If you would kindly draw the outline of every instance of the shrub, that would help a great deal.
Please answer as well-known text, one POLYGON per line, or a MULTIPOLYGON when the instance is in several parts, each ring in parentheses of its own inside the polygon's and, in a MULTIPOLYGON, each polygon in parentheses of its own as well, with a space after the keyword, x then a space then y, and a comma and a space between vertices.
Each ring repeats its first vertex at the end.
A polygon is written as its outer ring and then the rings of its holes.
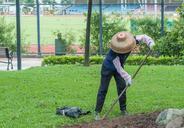
MULTIPOLYGON (((139 19, 131 19, 131 20, 133 27, 132 32, 135 34, 146 34, 151 37, 152 37, 156 44, 155 49, 156 53, 160 56, 175 56, 177 57, 184 56, 184 42, 183 38, 184 32, 184 24, 183 11, 184 5, 181 5, 177 10, 177 11, 180 15, 180 17, 178 20, 172 21, 172 26, 173 27, 169 26, 166 27, 167 23, 170 23, 171 21, 165 19, 165 23, 166 21, 164 28, 165 31, 164 36, 161 36, 160 29, 161 27, 161 23, 159 19, 154 19, 150 17, 143 18, 139 19), (170 28, 167 28, 168 27, 170 28)), ((145 44, 144 44, 140 46, 140 53, 144 55, 147 52, 148 48, 145 44)))
POLYGON ((159 52, 160 55, 169 56, 178 56, 176 57, 184 56, 184 38, 183 40, 184 36, 184 18, 181 18, 177 21, 175 21, 174 26, 171 30, 165 33, 165 36, 158 40, 157 44, 155 48, 155 50, 159 52))
MULTIPOLYGON (((161 24, 160 19, 157 18, 155 19, 151 17, 146 17, 142 18, 134 18, 130 19, 131 23, 131 28, 132 28, 131 30, 134 35, 141 34, 145 34, 149 36, 156 42, 157 42, 159 38, 160 40, 161 34, 161 30, 160 32, 161 24)), ((140 54, 145 55, 147 53, 148 49, 148 48, 143 42, 140 46, 140 54)))
POLYGON ((76 40, 75 35, 76 34, 74 34, 70 31, 63 34, 60 30, 55 30, 57 31, 53 32, 53 34, 56 38, 60 40, 60 41, 66 48, 66 52, 69 53, 74 53, 76 52, 72 49, 71 49, 70 45, 76 40))
POLYGON ((181 6, 177 8, 177 12, 179 13, 180 17, 176 22, 175 20, 174 27, 170 30, 172 31, 167 32, 164 37, 161 38, 158 42, 156 48, 157 52, 158 50, 160 55, 169 56, 178 56, 176 57, 184 56, 184 39, 183 41, 184 35, 184 4, 181 5, 181 6))
POLYGON ((184 18, 184 3, 180 5, 181 6, 176 9, 178 10, 176 10, 178 14, 179 14, 181 18, 184 18))
MULTIPOLYGON (((84 57, 82 56, 48 56, 43 59, 42 65, 48 65, 65 64, 75 64, 77 63, 82 64, 84 61, 84 57)), ((161 56, 157 58, 155 57, 148 57, 145 64, 148 65, 174 65, 178 64, 180 65, 184 65, 184 57, 176 58, 178 57, 167 57, 161 56)), ((126 64, 131 65, 139 65, 145 57, 146 56, 141 56, 133 55, 127 58, 126 64)), ((91 56, 90 59, 90 64, 102 64, 104 57, 102 56, 91 56)))
POLYGON ((155 41, 161 37, 161 30, 160 32, 161 24, 160 19, 157 18, 155 19, 151 17, 147 17, 143 18, 138 18, 130 19, 130 21, 134 23, 131 24, 131 26, 134 25, 134 30, 133 28, 132 33, 137 34, 146 34, 151 37, 154 39, 152 40, 156 40, 155 41))
POLYGON ((49 65, 64 64, 70 64, 83 63, 84 59, 84 57, 82 56, 47 56, 49 57, 45 57, 42 63, 42 65, 49 65))
POLYGON ((103 60, 103 57, 101 56, 91 56, 90 59, 90 64, 102 64, 103 60))
POLYGON ((4 16, 3 18, 0 18, 0 46, 3 47, 8 47, 12 50, 15 51, 16 49, 15 37, 14 32, 15 27, 14 24, 10 23, 6 23, 4 16))

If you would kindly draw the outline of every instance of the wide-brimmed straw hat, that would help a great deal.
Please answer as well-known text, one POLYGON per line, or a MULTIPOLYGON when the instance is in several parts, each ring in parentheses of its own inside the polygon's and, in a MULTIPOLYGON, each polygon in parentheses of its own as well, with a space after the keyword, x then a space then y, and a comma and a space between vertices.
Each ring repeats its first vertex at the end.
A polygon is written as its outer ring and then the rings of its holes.
POLYGON ((136 42, 132 34, 128 32, 126 32, 122 31, 124 32, 119 32, 115 34, 112 38, 110 43, 110 47, 114 52, 124 54, 122 53, 127 53, 131 51, 135 48, 136 44, 136 42))

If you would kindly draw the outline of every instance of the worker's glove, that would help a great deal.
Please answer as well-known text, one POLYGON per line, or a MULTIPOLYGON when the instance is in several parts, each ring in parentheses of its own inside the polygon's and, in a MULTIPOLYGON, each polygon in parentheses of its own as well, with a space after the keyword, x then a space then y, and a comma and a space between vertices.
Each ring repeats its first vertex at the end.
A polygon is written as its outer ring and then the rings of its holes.
POLYGON ((153 49, 155 45, 155 44, 152 40, 149 44, 149 47, 152 51, 153 49))
POLYGON ((131 86, 132 82, 132 79, 130 75, 127 76, 129 77, 124 78, 126 83, 126 86, 131 86))

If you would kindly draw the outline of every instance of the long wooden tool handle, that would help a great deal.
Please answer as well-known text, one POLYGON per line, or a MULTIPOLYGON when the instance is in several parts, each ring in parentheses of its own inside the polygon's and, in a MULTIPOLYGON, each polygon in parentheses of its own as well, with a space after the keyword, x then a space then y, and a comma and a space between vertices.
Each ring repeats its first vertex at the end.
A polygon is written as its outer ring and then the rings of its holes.
POLYGON ((119 96, 117 96, 119 97, 115 99, 110 108, 105 114, 102 119, 105 119, 109 114, 112 110, 114 106, 118 101, 119 99, 127 89, 129 87, 127 86, 126 86, 119 96))
POLYGON ((141 68, 150 54, 152 53, 152 50, 149 50, 146 56, 143 61, 142 61, 140 65, 134 74, 133 73, 132 79, 134 79, 141 68))

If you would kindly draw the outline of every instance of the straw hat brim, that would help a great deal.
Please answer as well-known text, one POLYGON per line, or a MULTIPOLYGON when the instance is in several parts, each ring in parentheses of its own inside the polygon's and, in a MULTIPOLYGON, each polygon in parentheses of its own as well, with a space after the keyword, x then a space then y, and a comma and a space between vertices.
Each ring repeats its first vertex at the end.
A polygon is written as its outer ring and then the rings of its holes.
POLYGON ((121 54, 130 52, 135 48, 136 44, 136 42, 132 34, 128 32, 119 32, 115 34, 112 38, 110 43, 110 47, 114 52, 119 53, 121 54), (125 35, 125 39, 123 41, 119 41, 117 38, 117 37, 120 33, 124 33, 125 35))

